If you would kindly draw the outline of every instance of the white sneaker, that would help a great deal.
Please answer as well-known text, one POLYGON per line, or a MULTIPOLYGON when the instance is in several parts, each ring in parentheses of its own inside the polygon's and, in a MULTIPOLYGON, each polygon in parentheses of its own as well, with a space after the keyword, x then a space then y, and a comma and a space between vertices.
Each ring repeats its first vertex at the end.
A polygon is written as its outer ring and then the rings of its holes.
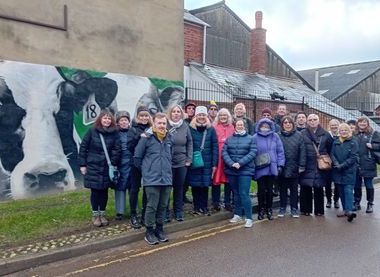
POLYGON ((239 216, 235 214, 232 219, 231 218, 229 222, 232 223, 237 223, 243 220, 242 219, 240 216, 239 216))
POLYGON ((246 219, 245 224, 245 228, 251 228, 253 225, 253 220, 251 219, 246 219))

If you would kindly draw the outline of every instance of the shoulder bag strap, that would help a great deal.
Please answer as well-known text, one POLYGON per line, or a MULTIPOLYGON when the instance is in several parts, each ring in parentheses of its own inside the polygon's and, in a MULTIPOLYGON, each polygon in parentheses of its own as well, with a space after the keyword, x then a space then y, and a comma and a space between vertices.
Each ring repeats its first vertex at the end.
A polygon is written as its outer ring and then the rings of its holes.
POLYGON ((312 143, 318 157, 320 155, 319 150, 315 145, 313 141, 312 142, 312 143))
POLYGON ((101 141, 104 152, 107 162, 108 166, 111 166, 111 162, 109 156, 108 151, 106 147, 103 135, 100 132, 99 134, 101 141))
POLYGON ((203 134, 202 143, 201 141, 200 151, 202 152, 204 148, 205 141, 207 133, 207 129, 206 129, 203 134))

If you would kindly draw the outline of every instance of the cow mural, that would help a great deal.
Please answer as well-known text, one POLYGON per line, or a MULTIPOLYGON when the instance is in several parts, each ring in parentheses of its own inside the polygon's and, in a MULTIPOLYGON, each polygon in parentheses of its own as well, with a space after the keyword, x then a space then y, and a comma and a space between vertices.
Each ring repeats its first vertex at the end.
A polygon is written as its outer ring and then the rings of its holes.
POLYGON ((81 186, 81 180, 78 161, 78 150, 81 139, 95 120, 101 109, 108 107, 115 112, 122 109, 134 114, 138 106, 143 105, 148 107, 152 114, 165 111, 171 104, 181 104, 184 98, 182 82, 118 74, 33 64, 9 61, 0 61, 0 199, 18 199, 71 190, 81 186))

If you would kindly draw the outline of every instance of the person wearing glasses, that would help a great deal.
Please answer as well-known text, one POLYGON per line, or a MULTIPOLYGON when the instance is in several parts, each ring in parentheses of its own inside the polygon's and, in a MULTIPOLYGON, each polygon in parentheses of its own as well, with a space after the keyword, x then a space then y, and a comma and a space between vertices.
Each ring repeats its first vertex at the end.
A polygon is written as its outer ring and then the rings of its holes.
POLYGON ((208 106, 208 116, 211 123, 213 123, 216 117, 219 110, 218 106, 215 101, 210 101, 210 104, 208 106))
POLYGON ((301 214, 308 216, 313 212, 313 205, 314 207, 314 215, 319 216, 324 216, 324 195, 323 188, 326 184, 329 172, 325 170, 321 170, 318 168, 317 157, 317 151, 321 154, 325 154, 330 155, 333 139, 329 133, 320 125, 319 116, 315 114, 310 114, 307 118, 307 128, 301 131, 305 142, 307 160, 305 170, 300 177, 300 183, 301 187, 300 192, 300 208, 301 214))
POLYGON ((332 179, 339 191, 344 212, 344 213, 336 215, 339 217, 347 216, 347 221, 352 222, 355 217, 356 219, 356 214, 352 212, 353 204, 353 189, 356 182, 356 176, 358 165, 358 145, 356 139, 352 139, 352 132, 349 125, 345 123, 339 124, 338 131, 339 135, 337 139, 334 140, 332 148, 331 156, 333 164, 332 175, 332 179))
POLYGON ((298 208, 298 182, 299 174, 305 170, 306 160, 306 150, 302 134, 296 130, 296 126, 291 116, 283 116, 281 123, 281 130, 279 134, 281 140, 283 144, 285 155, 285 164, 282 173, 279 177, 280 195, 280 208, 278 217, 284 217, 286 213, 286 209, 288 197, 288 189, 290 192, 290 199, 291 215, 294 219, 299 217, 298 208))

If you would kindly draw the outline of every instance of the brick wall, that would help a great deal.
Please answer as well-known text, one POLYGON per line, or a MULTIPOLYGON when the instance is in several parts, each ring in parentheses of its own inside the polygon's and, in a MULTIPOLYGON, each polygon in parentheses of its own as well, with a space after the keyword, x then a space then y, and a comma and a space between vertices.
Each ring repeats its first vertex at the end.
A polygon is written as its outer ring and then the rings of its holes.
POLYGON ((194 61, 200 63, 202 63, 203 59, 202 54, 203 56, 203 27, 190 24, 189 24, 185 22, 184 31, 184 65, 188 65, 189 61, 194 61))

